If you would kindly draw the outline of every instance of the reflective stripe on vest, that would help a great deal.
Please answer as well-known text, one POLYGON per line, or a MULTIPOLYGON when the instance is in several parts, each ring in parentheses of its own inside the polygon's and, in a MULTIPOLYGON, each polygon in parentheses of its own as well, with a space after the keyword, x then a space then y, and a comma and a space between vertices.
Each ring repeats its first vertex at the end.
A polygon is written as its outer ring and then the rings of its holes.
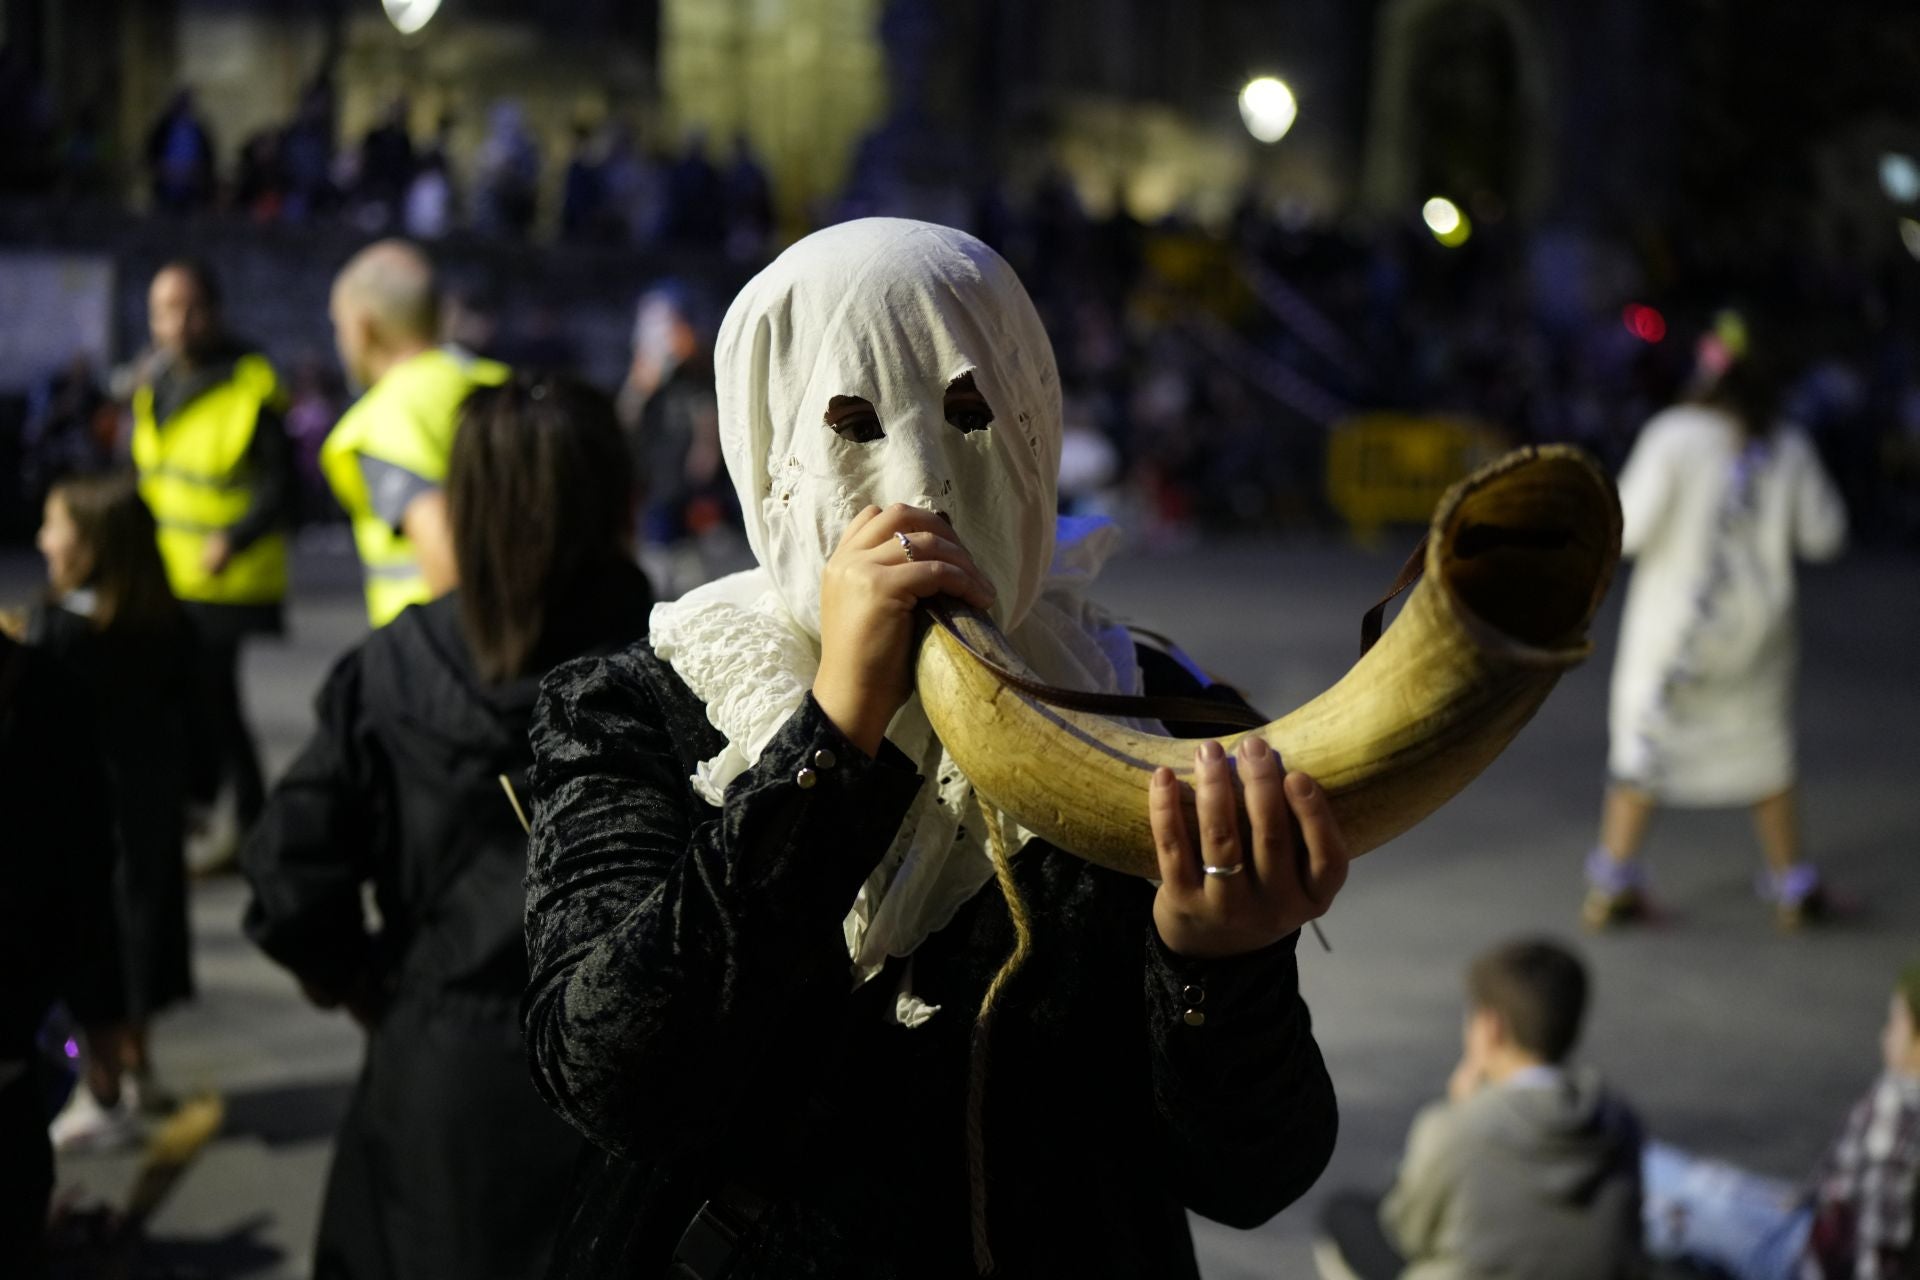
POLYGON ((437 485, 445 480, 460 403, 475 386, 503 384, 510 374, 506 366, 452 350, 436 349, 415 355, 388 370, 340 419, 321 448, 321 467, 338 501, 351 519, 356 547, 363 566, 369 620, 375 627, 384 625, 409 605, 432 598, 411 542, 374 511, 361 466, 363 456, 399 467, 437 485))
POLYGON ((183 404, 163 425, 156 420, 151 386, 135 391, 132 455, 140 477, 139 489, 159 528, 158 544, 174 595, 183 600, 214 604, 264 604, 284 599, 287 585, 287 541, 278 530, 265 534, 232 556, 220 574, 209 574, 203 566, 211 538, 232 528, 246 513, 253 497, 248 457, 262 408, 277 407, 281 394, 277 376, 264 357, 252 353, 238 359, 229 378, 183 404))

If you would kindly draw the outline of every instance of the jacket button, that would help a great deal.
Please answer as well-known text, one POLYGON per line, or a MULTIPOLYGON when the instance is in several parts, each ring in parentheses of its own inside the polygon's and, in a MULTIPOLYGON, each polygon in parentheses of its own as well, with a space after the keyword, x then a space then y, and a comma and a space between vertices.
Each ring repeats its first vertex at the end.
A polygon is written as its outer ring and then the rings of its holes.
POLYGON ((810 789, 816 785, 819 776, 813 768, 803 767, 796 773, 795 782, 801 789, 810 789))
POLYGON ((837 758, 831 750, 824 748, 815 751, 812 762, 817 769, 826 770, 833 768, 837 762, 837 758))
POLYGON ((1183 1020, 1186 1025, 1192 1027, 1198 1027, 1203 1026, 1206 1020, 1206 1016, 1204 1012, 1196 1008, 1188 1008, 1183 1015, 1183 1020))
POLYGON ((1183 999, 1190 1005, 1196 1006, 1204 1003, 1206 996, 1206 992, 1204 988, 1196 984, 1189 984, 1184 987, 1182 993, 1183 999))

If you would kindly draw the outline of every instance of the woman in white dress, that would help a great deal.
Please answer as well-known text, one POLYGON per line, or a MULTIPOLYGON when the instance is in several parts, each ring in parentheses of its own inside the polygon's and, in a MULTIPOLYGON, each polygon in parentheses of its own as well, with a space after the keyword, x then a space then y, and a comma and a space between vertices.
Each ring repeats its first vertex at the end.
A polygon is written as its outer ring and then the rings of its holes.
POLYGON ((1761 887, 1785 927, 1796 927, 1826 906, 1817 871, 1802 855, 1796 816, 1792 708, 1796 663, 1795 560, 1829 560, 1841 551, 1846 533, 1845 507, 1804 432, 1774 419, 1778 387, 1748 352, 1741 327, 1724 322, 1702 342, 1694 397, 1647 422, 1620 476, 1624 552, 1638 559, 1627 597, 1611 689, 1609 784, 1598 845, 1588 859, 1585 920, 1596 928, 1642 916, 1646 909, 1646 875, 1637 858, 1655 808, 1751 806, 1768 869, 1761 887))

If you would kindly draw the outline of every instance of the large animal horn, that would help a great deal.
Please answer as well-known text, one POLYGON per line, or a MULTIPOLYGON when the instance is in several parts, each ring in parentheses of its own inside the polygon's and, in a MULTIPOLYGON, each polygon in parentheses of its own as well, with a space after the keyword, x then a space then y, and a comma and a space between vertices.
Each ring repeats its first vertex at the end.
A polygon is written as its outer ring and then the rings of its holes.
MULTIPOLYGON (((1442 497, 1432 521, 1422 578, 1383 637, 1330 690, 1260 730, 1288 767, 1307 771, 1328 791, 1352 853, 1365 853, 1406 830, 1460 791, 1500 753, 1537 710, 1562 673, 1588 656, 1587 628, 1611 581, 1619 552, 1621 514, 1613 485, 1586 454, 1569 446, 1516 450, 1461 481, 1442 497)), ((1000 681, 968 648, 1020 672, 1027 670, 1000 632, 978 613, 959 611, 952 629, 930 626, 917 656, 916 682, 930 721, 958 765, 988 801, 1058 847, 1113 869, 1148 877, 1158 875, 1146 801, 1151 773, 1166 764, 1191 785, 1195 741, 1138 732, 1101 716, 1055 708, 1000 681)), ((1245 733, 1221 738, 1230 751, 1245 733)))

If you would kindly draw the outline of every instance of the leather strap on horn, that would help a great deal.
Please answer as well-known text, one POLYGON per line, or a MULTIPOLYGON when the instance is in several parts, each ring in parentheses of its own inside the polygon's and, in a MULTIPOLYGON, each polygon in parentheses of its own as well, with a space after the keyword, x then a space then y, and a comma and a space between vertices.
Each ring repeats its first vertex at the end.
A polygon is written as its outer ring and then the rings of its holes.
POLYGON ((1412 586, 1422 576, 1429 538, 1424 534, 1402 567, 1390 588, 1363 616, 1361 631, 1361 652, 1363 656, 1376 644, 1382 634, 1385 610, 1388 604, 1412 586))
POLYGON ((1177 696, 1133 696, 1080 691, 1054 686, 1013 671, 971 646, 952 621, 951 607, 944 601, 927 603, 932 619, 952 636, 960 647, 1004 684, 1051 706, 1109 716, 1195 723, 1237 728, 1258 728, 1268 724, 1268 718, 1249 708, 1204 698, 1177 696))
MULTIPOLYGON (((1054 686, 1016 672, 973 647, 954 624, 951 604, 941 600, 926 602, 931 617, 958 642, 959 647, 1004 684, 1047 705, 1107 716, 1193 723, 1238 728, 1260 728, 1269 723, 1268 718, 1250 708, 1203 698, 1176 696, 1136 696, 1089 692, 1054 686)), ((1363 615, 1361 653, 1369 651, 1382 634, 1385 607, 1420 579, 1429 539, 1423 535, 1385 595, 1363 615)))

